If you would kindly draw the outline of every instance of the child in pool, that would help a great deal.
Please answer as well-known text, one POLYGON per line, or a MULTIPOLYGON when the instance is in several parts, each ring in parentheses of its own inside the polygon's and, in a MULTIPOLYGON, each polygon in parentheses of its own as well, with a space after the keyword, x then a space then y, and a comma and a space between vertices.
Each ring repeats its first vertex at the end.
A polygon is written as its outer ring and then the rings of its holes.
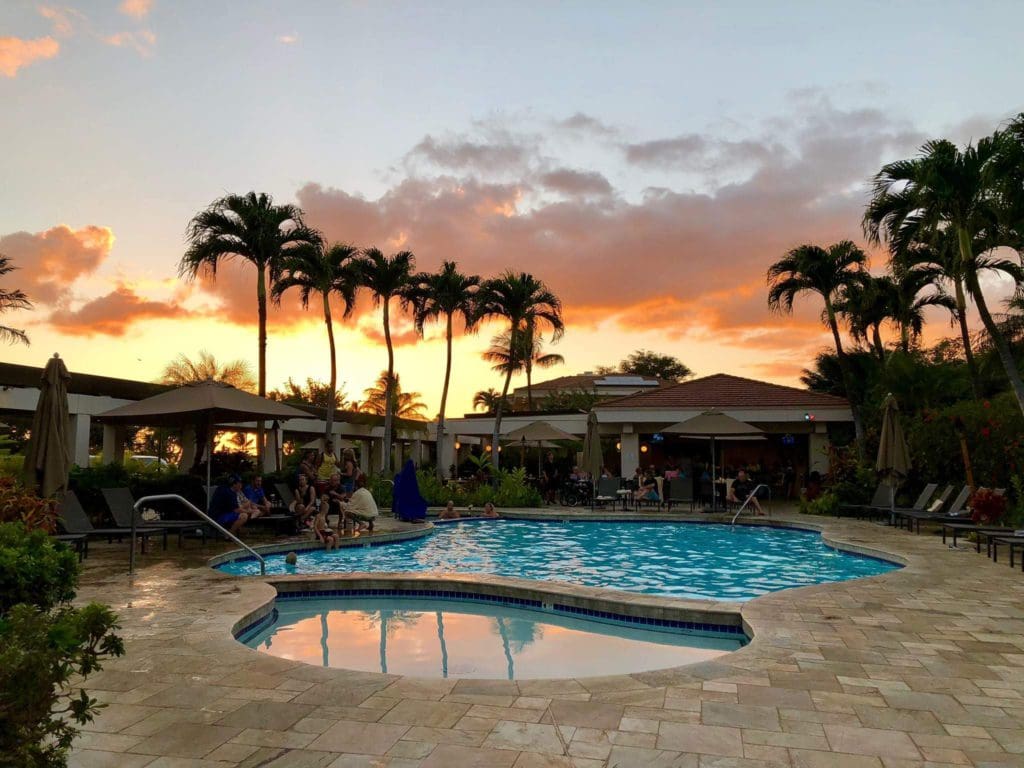
POLYGON ((325 498, 319 506, 318 511, 313 522, 313 531, 317 540, 324 543, 326 550, 331 550, 336 548, 338 543, 338 536, 332 529, 328 527, 327 518, 327 511, 329 506, 325 498))

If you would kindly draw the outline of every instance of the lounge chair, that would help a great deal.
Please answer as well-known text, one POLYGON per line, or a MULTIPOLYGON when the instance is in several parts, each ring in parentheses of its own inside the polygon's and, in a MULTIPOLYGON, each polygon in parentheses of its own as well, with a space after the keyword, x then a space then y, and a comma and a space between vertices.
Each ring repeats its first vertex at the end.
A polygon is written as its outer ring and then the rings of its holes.
MULTIPOLYGON (((76 495, 73 491, 68 491, 64 496, 59 509, 59 516, 61 525, 67 534, 83 534, 90 538, 105 538, 110 542, 116 539, 120 541, 132 535, 131 527, 115 527, 95 528, 89 519, 76 495)), ((144 551, 148 539, 154 536, 160 536, 163 541, 163 549, 167 548, 167 529, 159 527, 146 527, 137 528, 135 532, 142 540, 144 551)))
POLYGON ((51 540, 72 546, 77 553, 79 562, 88 557, 88 537, 84 534, 54 534, 50 536, 51 540))
POLYGON ((868 504, 841 504, 836 511, 835 516, 840 517, 851 516, 860 518, 866 515, 878 514, 871 511, 880 509, 884 507, 888 514, 892 490, 889 485, 880 482, 876 488, 871 500, 868 504))
MULTIPOLYGON (((926 511, 931 500, 938 486, 934 483, 928 483, 917 498, 912 507, 896 507, 893 511, 887 506, 883 508, 879 508, 878 511, 889 513, 891 511, 898 523, 906 513, 921 512, 926 511)), ((943 492, 947 495, 939 497, 944 505, 953 486, 947 486, 947 489, 943 492)))
MULTIPOLYGON (((128 488, 121 487, 100 489, 113 519, 118 526, 130 528, 134 509, 135 500, 128 488)), ((207 535, 207 528, 205 522, 200 520, 194 522, 181 520, 169 521, 164 520, 152 521, 142 520, 141 515, 136 514, 136 525, 146 527, 158 527, 177 534, 179 549, 182 545, 184 536, 189 533, 197 532, 205 546, 207 535)))
POLYGON ((292 489, 287 484, 280 482, 276 482, 274 487, 285 508, 288 508, 294 500, 294 495, 292 489))
POLYGON ((603 506, 610 503, 614 508, 619 499, 618 492, 620 486, 620 482, 618 478, 610 477, 603 477, 598 479, 594 500, 596 504, 603 506))
POLYGON ((687 504, 693 510, 694 504, 693 483, 692 478, 677 477, 666 480, 665 496, 664 499, 669 512, 674 504, 682 505, 687 504))
POLYGON ((936 512, 929 510, 917 512, 907 512, 902 515, 901 520, 906 522, 908 532, 913 526, 919 535, 921 522, 956 522, 969 521, 970 510, 966 507, 971 495, 969 486, 964 486, 945 510, 936 512))

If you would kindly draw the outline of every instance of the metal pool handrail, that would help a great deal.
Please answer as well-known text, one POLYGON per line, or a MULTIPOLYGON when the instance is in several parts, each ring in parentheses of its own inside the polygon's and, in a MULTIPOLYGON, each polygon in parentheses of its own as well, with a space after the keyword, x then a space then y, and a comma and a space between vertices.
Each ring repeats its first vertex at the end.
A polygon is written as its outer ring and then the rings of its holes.
POLYGON ((761 483, 756 486, 748 497, 744 501, 732 519, 731 525, 734 525, 736 520, 745 508, 752 498, 754 498, 759 490, 763 488, 767 489, 769 503, 771 500, 771 489, 767 484, 761 483))
POLYGON ((244 542, 182 496, 175 494, 159 494, 142 497, 135 503, 131 526, 131 543, 129 573, 133 573, 135 557, 136 527, 140 506, 145 502, 172 500, 181 502, 185 506, 221 533, 250 553, 259 562, 261 575, 265 575, 265 558, 244 542))

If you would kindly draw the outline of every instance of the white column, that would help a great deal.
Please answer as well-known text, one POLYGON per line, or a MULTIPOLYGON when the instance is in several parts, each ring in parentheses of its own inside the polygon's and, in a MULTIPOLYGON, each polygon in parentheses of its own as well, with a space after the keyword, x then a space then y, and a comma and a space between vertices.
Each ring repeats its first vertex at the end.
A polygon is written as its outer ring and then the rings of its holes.
POLYGON ((634 475, 635 471, 640 465, 639 434, 633 431, 633 426, 629 424, 624 425, 619 439, 620 445, 620 472, 622 477, 630 478, 634 475))
POLYGON ((400 440, 396 440, 394 444, 394 461, 393 465, 396 471, 400 471, 404 463, 405 459, 403 452, 403 444, 400 440))
POLYGON ((374 449, 375 451, 374 441, 370 438, 363 438, 361 445, 361 449, 359 453, 359 462, 361 471, 368 476, 372 475, 374 471, 374 449))
POLYGON ((423 440, 417 439, 412 442, 411 449, 412 457, 418 468, 423 464, 423 440))
POLYGON ((272 425, 267 425, 265 433, 265 449, 263 459, 263 473, 270 473, 277 472, 283 464, 283 455, 282 451, 284 430, 280 426, 275 430, 272 425))
POLYGON ((809 435, 808 446, 809 450, 808 463, 808 472, 816 471, 824 475, 830 470, 829 455, 830 442, 827 433, 827 427, 823 424, 814 424, 814 431, 809 435))
POLYGON ((89 414, 70 414, 68 434, 68 447, 71 454, 73 463, 82 468, 89 467, 89 436, 91 419, 89 414))
POLYGON ((125 427, 118 425, 104 425, 103 430, 103 439, 102 462, 105 464, 115 463, 116 464, 123 464, 125 439, 125 427))

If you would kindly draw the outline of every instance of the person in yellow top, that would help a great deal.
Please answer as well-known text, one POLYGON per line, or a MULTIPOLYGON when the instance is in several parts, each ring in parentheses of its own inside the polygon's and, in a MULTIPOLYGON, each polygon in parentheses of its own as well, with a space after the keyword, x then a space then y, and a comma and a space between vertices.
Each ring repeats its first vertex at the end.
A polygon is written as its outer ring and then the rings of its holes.
POLYGON ((337 470, 338 461, 333 448, 333 441, 326 441, 324 450, 319 458, 317 470, 317 480, 326 483, 337 470))

